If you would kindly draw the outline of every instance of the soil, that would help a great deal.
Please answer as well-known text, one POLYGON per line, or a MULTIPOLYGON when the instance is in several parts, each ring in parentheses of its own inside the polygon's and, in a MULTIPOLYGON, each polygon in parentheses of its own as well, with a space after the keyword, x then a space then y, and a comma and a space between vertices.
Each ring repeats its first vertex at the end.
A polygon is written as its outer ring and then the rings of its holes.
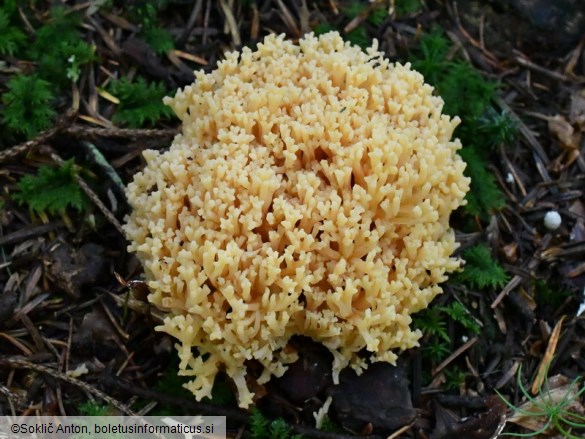
MULTIPOLYGON (((73 91, 57 103, 61 115, 55 125, 28 142, 1 145, 0 152, 0 184, 3 203, 0 213, 0 414, 35 415, 79 414, 81 405, 90 401, 106 405, 111 413, 158 413, 226 415, 229 438, 247 436, 250 413, 237 408, 228 378, 219 376, 216 399, 198 402, 182 388, 174 373, 178 365, 171 338, 154 330, 162 314, 149 306, 140 263, 128 252, 119 226, 128 210, 120 184, 97 162, 88 143, 98 150, 126 184, 143 164, 140 154, 146 148, 166 148, 179 128, 176 121, 164 121, 149 129, 131 129, 115 126, 110 119, 117 106, 97 93, 111 75, 141 76, 163 82, 170 90, 193 82, 193 69, 212 70, 225 51, 254 45, 270 32, 283 33, 293 40, 326 21, 341 31, 364 25, 368 38, 378 38, 389 59, 404 61, 423 33, 440 24, 456 48, 452 56, 462 56, 489 79, 499 82, 498 103, 516 120, 520 133, 514 144, 494 151, 490 166, 506 198, 506 206, 486 219, 477 219, 477 232, 456 231, 464 249, 477 242, 487 243, 511 277, 506 286, 494 291, 471 291, 449 281, 435 306, 457 297, 485 327, 478 335, 469 338, 454 321, 446 322, 451 352, 441 364, 431 363, 425 356, 425 336, 419 348, 403 353, 397 365, 374 364, 358 377, 352 370, 342 372, 340 385, 332 385, 331 356, 323 347, 301 336, 290 341, 301 357, 282 377, 263 385, 254 382, 259 366, 249 363, 249 377, 257 395, 256 407, 269 419, 283 418, 294 432, 317 438, 381 437, 429 439, 492 439, 502 431, 529 433, 544 427, 547 417, 521 418, 497 393, 516 406, 526 403, 519 382, 529 389, 547 371, 551 388, 571 397, 570 413, 585 415, 581 397, 570 393, 569 384, 585 374, 585 320, 579 312, 585 285, 585 11, 580 0, 549 1, 426 1, 414 12, 390 15, 379 25, 365 21, 375 3, 363 2, 365 12, 352 20, 342 13, 359 1, 303 1, 299 0, 217 1, 173 1, 158 18, 173 37, 176 50, 160 56, 139 36, 139 26, 128 19, 127 10, 140 2, 115 2, 111 10, 89 12, 91 2, 65 2, 66 7, 87 12, 83 27, 84 37, 96 45, 99 61, 83 71, 73 91), (40 166, 72 158, 83 167, 79 175, 92 204, 83 214, 73 210, 62 215, 37 215, 9 198, 21 176, 35 173, 40 166), (330 396, 334 398, 328 414, 338 429, 330 433, 314 428, 314 415, 330 396), (554 210, 563 218, 559 229, 549 230, 542 223, 545 213, 554 210), (448 374, 454 365, 460 374, 458 381, 448 374)), ((0 74, 1 90, 12 73, 32 66, 7 56, 0 74)), ((585 429, 574 428, 571 436, 549 429, 536 437, 583 437, 585 429)), ((47 18, 48 1, 32 10, 40 21, 47 18)), ((389 9, 399 0, 379 2, 389 9)))

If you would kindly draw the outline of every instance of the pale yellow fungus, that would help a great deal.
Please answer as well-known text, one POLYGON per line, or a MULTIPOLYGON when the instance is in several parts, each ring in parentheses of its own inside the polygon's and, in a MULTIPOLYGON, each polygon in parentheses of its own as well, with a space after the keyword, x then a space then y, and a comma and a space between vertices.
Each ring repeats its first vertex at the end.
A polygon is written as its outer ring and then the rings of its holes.
POLYGON ((377 49, 377 42, 365 52, 343 41, 337 32, 319 36, 307 35, 296 45, 280 36, 270 35, 253 51, 231 52, 212 73, 197 72, 196 81, 165 101, 182 121, 182 130, 167 152, 144 151, 146 166, 127 187, 127 197, 133 209, 125 227, 131 250, 143 263, 151 293, 148 300, 168 314, 159 329, 177 338, 181 374, 195 378, 187 386, 199 399, 210 394, 216 373, 223 368, 237 385, 240 406, 248 407, 254 398, 246 382, 245 360, 255 359, 265 367, 259 383, 282 374, 297 355, 286 346, 292 335, 304 335, 325 345, 333 354, 334 381, 348 364, 359 371, 368 364, 357 353, 365 348, 371 361, 395 362, 398 352, 416 346, 421 334, 410 328, 411 314, 425 308, 441 290, 439 285, 461 262, 451 256, 457 246, 448 220, 452 211, 463 204, 470 180, 462 175, 466 165, 457 154, 461 142, 450 138, 460 119, 440 114, 444 103, 409 65, 391 64, 377 49))

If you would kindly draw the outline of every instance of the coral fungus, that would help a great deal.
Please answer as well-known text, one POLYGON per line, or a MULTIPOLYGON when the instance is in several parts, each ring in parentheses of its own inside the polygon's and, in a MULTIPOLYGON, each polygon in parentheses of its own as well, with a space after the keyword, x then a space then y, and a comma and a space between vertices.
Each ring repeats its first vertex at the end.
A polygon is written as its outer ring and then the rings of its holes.
POLYGON ((350 365, 360 371, 368 362, 357 353, 365 348, 371 361, 395 362, 398 352, 416 346, 421 333, 410 328, 411 314, 426 307, 441 290, 439 285, 461 262, 451 256, 457 245, 448 219, 452 211, 462 205, 470 181, 462 175, 465 165, 457 152, 461 145, 450 137, 460 120, 441 114, 443 102, 409 65, 391 64, 377 49, 377 43, 365 51, 344 42, 337 32, 319 36, 307 35, 296 45, 280 36, 269 35, 254 51, 231 52, 212 73, 197 72, 196 81, 166 100, 182 121, 182 130, 167 152, 145 151, 146 166, 126 188, 133 210, 124 229, 144 268, 151 292, 149 300, 168 314, 159 329, 176 337, 182 375, 195 377, 187 386, 198 399, 209 396, 217 370, 224 369, 237 385, 240 405, 247 408, 253 396, 246 383, 246 360, 255 359, 265 367, 259 383, 282 374, 296 356, 286 345, 292 335, 304 335, 326 346, 333 355, 334 381, 342 368, 350 365))

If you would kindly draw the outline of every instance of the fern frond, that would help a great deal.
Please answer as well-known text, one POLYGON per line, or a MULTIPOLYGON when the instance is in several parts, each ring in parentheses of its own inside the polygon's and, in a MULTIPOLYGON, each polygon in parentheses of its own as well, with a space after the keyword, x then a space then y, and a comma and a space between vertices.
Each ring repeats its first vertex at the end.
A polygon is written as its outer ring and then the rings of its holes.
POLYGON ((153 125, 162 118, 169 118, 172 114, 172 110, 162 103, 162 99, 167 93, 164 87, 161 83, 147 83, 144 78, 138 77, 133 84, 126 78, 118 80, 112 81, 109 86, 109 92, 115 96, 120 100, 118 110, 112 119, 115 123, 121 123, 133 128, 138 128, 148 124, 153 125))
POLYGON ((36 176, 25 176, 19 181, 17 185, 19 192, 13 194, 12 198, 20 204, 26 204, 32 210, 36 212, 47 212, 51 214, 64 212, 68 207, 72 207, 79 211, 83 211, 88 204, 86 196, 81 190, 76 182, 74 164, 73 160, 69 160, 58 168, 53 168, 46 166, 41 166, 36 176))
POLYGON ((455 276, 457 279, 471 287, 480 289, 489 288, 502 288, 508 281, 509 277, 501 265, 492 258, 490 250, 485 244, 479 244, 464 251, 463 254, 466 264, 463 271, 455 276))
POLYGON ((3 110, 3 120, 7 126, 17 132, 25 134, 27 138, 32 138, 39 132, 49 127, 56 113, 49 105, 54 98, 52 93, 50 84, 34 75, 16 75, 10 79, 7 84, 8 92, 4 94, 3 99, 5 106, 3 110))

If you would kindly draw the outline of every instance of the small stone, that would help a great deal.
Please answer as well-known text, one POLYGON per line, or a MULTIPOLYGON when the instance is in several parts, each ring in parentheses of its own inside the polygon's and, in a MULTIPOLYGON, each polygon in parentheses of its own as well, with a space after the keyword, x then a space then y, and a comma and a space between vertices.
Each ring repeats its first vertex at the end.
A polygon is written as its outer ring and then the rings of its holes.
POLYGON ((331 394, 333 401, 332 407, 336 418, 342 426, 352 431, 361 431, 365 428, 372 428, 377 432, 389 432, 408 424, 414 419, 416 412, 412 405, 408 384, 404 371, 400 366, 396 367, 386 363, 378 362, 370 365, 359 377, 350 367, 340 373, 340 384, 333 387, 331 394))

